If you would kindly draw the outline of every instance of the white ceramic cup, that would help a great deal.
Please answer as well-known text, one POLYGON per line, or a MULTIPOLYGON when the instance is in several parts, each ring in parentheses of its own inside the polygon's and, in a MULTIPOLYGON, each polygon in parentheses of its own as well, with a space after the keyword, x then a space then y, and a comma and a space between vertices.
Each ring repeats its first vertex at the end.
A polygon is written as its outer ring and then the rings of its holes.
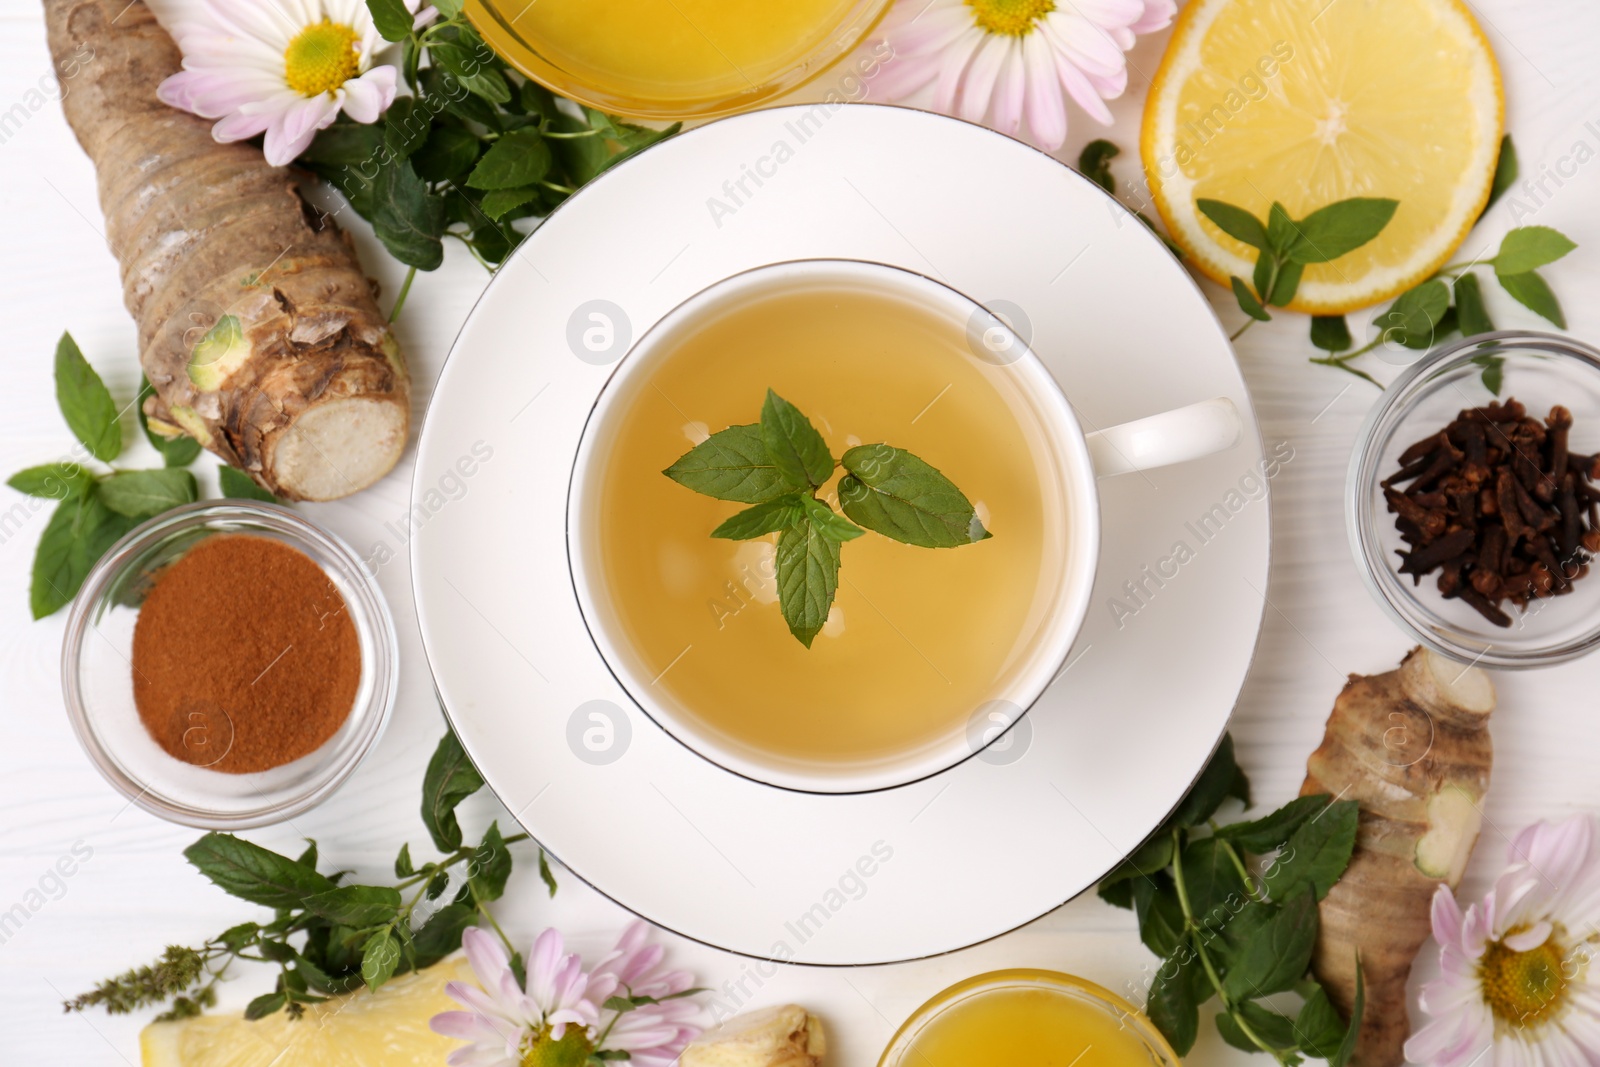
POLYGON ((581 439, 569 492, 567 534, 573 583, 588 630, 610 670, 642 711, 691 750, 727 770, 780 788, 819 793, 853 793, 896 787, 933 775, 985 750, 1008 732, 1059 674, 1087 613, 1098 561, 1100 538, 1097 478, 1184 462, 1231 448, 1241 436, 1242 422, 1231 400, 1219 397, 1086 435, 1052 374, 1006 320, 938 281, 899 268, 863 261, 818 259, 787 262, 756 268, 713 284, 675 307, 633 345, 601 392, 581 439), (1056 509, 1066 547, 1051 607, 994 699, 974 710, 967 727, 912 750, 866 764, 823 764, 735 746, 674 707, 628 644, 604 586, 599 545, 601 481, 606 447, 642 390, 648 387, 651 367, 675 350, 680 340, 723 311, 777 292, 807 286, 879 293, 892 299, 909 300, 964 329, 973 353, 1015 381, 1013 413, 1035 425, 1041 453, 1034 456, 1043 477, 1056 479, 1063 507, 1056 509))

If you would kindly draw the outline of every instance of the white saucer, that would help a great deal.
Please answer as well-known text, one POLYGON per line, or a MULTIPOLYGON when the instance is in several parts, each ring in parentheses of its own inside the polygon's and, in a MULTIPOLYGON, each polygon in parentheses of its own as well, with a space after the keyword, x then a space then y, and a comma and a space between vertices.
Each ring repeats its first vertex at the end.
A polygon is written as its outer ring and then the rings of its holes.
POLYGON ((744 114, 685 133, 606 173, 552 216, 499 272, 465 324, 440 378, 421 436, 414 488, 413 572, 420 629, 441 698, 462 742, 491 787, 525 827, 574 872, 639 915, 683 935, 748 955, 824 964, 887 963, 961 948, 1025 924, 1086 889, 1147 835, 1183 795, 1221 737, 1253 653, 1266 591, 1269 533, 1262 450, 1248 395, 1221 327, 1191 279, 1145 228, 1090 182, 1025 144, 956 120, 894 107, 821 104, 744 114), (666 311, 714 281, 765 263, 819 256, 884 262, 936 277, 1011 319, 1055 374, 1089 430, 1220 395, 1234 399, 1250 428, 1234 450, 1180 467, 1101 481, 1104 544, 1090 616, 1064 673, 1015 729, 980 756, 916 784, 871 794, 820 796, 766 787, 720 769, 672 739, 631 703, 590 644, 568 573, 565 534, 568 480, 584 424, 616 357, 666 311))

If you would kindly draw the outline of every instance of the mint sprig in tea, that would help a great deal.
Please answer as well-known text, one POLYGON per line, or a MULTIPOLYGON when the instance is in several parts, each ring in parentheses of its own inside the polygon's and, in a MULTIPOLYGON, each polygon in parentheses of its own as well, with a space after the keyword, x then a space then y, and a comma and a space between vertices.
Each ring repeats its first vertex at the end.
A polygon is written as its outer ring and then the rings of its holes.
POLYGON ((662 473, 706 496, 752 504, 711 531, 711 537, 745 541, 777 533, 776 572, 780 606, 791 633, 809 649, 826 621, 835 597, 842 560, 841 546, 871 530, 906 544, 945 549, 990 538, 969 499, 937 469, 908 452, 883 443, 855 446, 836 462, 825 441, 802 412, 769 388, 757 424, 733 426, 707 437, 662 473), (836 491, 846 519, 817 496, 841 464, 847 472, 836 491))

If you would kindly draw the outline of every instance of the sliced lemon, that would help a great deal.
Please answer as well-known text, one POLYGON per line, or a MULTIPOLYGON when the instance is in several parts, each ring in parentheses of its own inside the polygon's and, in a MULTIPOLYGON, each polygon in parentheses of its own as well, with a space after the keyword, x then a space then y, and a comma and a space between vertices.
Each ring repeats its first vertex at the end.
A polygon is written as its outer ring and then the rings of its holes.
POLYGON ((1333 261, 1306 267, 1292 310, 1335 315, 1394 297, 1432 274, 1462 242, 1486 203, 1498 156, 1504 105, 1499 69, 1481 29, 1460 0, 1193 0, 1184 8, 1147 98, 1141 141, 1143 162, 1155 203, 1172 236, 1204 274, 1225 286, 1231 274, 1250 279, 1256 251, 1222 232, 1194 206, 1198 198, 1222 199, 1265 219, 1272 201, 1281 201, 1296 220, 1334 201, 1357 196, 1398 199, 1395 217, 1374 241, 1333 261))
POLYGON ((444 992, 444 983, 452 979, 471 980, 471 970, 459 956, 388 982, 375 993, 363 990, 308 1007, 303 1018, 293 1022, 283 1011, 257 1021, 247 1021, 240 1015, 208 1015, 148 1025, 141 1034, 142 1067, 369 1067, 439 1067, 450 1052, 463 1046, 460 1041, 431 1032, 428 1023, 433 1014, 461 1007, 444 992))

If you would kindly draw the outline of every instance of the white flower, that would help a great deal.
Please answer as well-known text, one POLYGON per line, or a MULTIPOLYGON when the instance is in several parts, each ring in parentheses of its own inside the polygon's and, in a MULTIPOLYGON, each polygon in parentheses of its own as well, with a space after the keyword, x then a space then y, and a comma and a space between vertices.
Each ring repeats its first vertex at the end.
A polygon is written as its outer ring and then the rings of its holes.
POLYGON ((1016 136, 1026 117, 1029 139, 1050 151, 1060 147, 1068 132, 1064 93, 1102 125, 1113 121, 1104 101, 1122 95, 1128 82, 1124 53, 1133 47, 1137 35, 1167 27, 1175 12, 1175 0, 900 0, 876 36, 891 52, 879 71, 867 80, 869 99, 896 101, 934 84, 933 109, 981 123, 988 114, 995 129, 1016 136))
POLYGON ((1464 1067, 1481 1059, 1483 1067, 1567 1067, 1600 1062, 1600 973, 1590 966, 1591 955, 1600 948, 1600 860, 1591 818, 1582 815, 1559 823, 1538 823, 1517 834, 1510 846, 1511 863, 1481 903, 1469 905, 1464 914, 1446 886, 1436 890, 1432 911, 1433 934, 1440 945, 1441 977, 1424 985, 1419 1002, 1431 1020, 1410 1038, 1404 1049, 1408 1061, 1440 1067, 1464 1067))
MULTIPOLYGON (((398 77, 395 66, 373 64, 373 55, 384 47, 364 0, 197 0, 178 11, 171 32, 183 55, 183 70, 162 81, 157 93, 164 103, 217 121, 212 132, 217 141, 232 142, 264 134, 264 155, 272 165, 288 165, 306 149, 318 130, 328 127, 342 110, 357 122, 374 123, 396 96, 398 77)), ((404 0, 420 27, 438 13, 431 8, 418 10, 421 0, 404 0)))

